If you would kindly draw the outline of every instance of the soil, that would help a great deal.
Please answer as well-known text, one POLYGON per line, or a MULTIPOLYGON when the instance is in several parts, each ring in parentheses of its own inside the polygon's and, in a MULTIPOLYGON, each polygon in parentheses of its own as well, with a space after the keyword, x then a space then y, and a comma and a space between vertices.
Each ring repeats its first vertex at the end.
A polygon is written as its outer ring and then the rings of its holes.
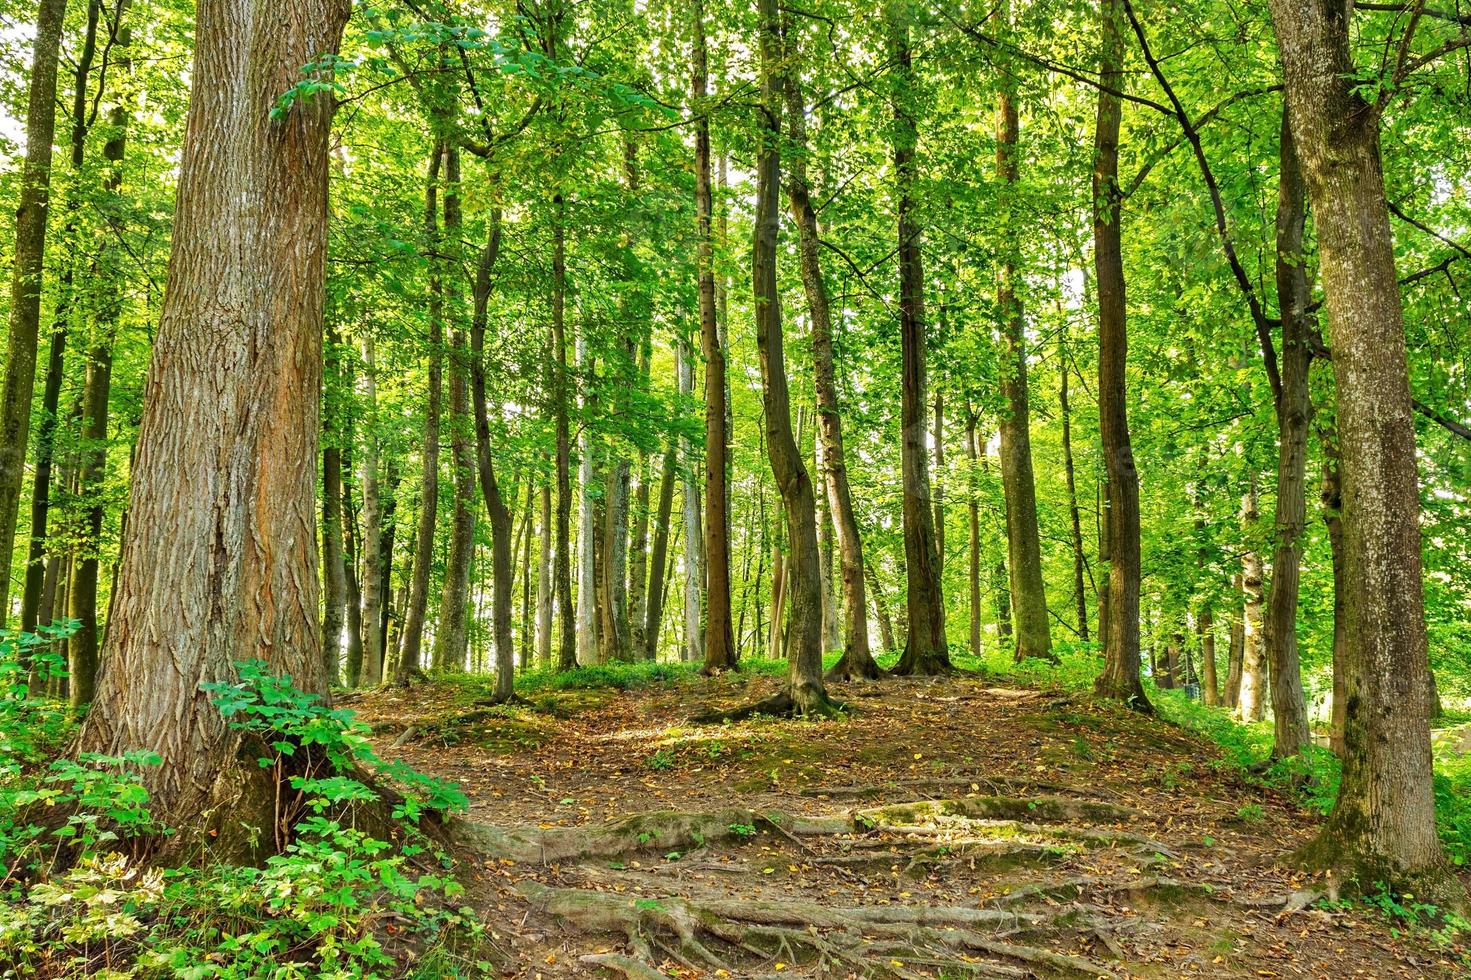
POLYGON ((485 707, 473 682, 429 684, 356 696, 349 704, 373 729, 379 752, 460 784, 470 798, 461 876, 488 930, 502 974, 521 977, 1144 977, 1449 977, 1466 975, 1464 950, 1439 948, 1362 905, 1323 905, 1333 886, 1291 868, 1290 852, 1312 838, 1320 820, 1292 799, 1260 786, 1192 733, 1074 692, 1004 686, 972 675, 834 685, 848 717, 815 723, 761 718, 724 725, 694 725, 689 719, 772 695, 776 680, 739 673, 710 679, 693 676, 634 690, 598 689, 531 692, 522 706, 485 707))

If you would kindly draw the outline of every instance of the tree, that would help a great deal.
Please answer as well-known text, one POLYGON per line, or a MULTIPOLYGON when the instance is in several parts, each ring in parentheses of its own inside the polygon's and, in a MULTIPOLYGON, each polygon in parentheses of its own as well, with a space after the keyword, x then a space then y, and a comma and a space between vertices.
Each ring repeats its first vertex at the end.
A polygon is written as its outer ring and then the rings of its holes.
POLYGON ((892 96, 894 188, 898 218, 899 314, 902 353, 901 398, 901 467, 904 492, 903 513, 907 583, 907 637, 903 654, 891 671, 898 675, 926 675, 951 671, 945 627, 945 612, 931 500, 926 433, 926 343, 921 233, 914 216, 913 186, 915 182, 917 131, 912 100, 913 75, 907 15, 901 0, 889 0, 884 9, 884 21, 888 36, 889 54, 895 67, 892 96))
POLYGON ((1098 694, 1120 700, 1139 711, 1149 713, 1153 711, 1140 682, 1139 596, 1140 586, 1140 523, 1138 483, 1128 425, 1126 368, 1128 348, 1127 313, 1122 248, 1120 192, 1118 181, 1118 144, 1122 113, 1120 86, 1124 84, 1119 0, 1101 0, 1102 36, 1092 192, 1095 277, 1099 311, 1099 374, 1098 389, 1101 436, 1107 483, 1107 533, 1109 561, 1107 631, 1102 633, 1106 665, 1094 685, 1098 694))
POLYGON ((1428 731, 1431 706, 1423 600, 1418 482, 1402 308, 1381 165, 1378 128, 1385 101, 1420 60, 1408 56, 1418 16, 1412 16, 1400 40, 1394 76, 1377 103, 1368 103, 1355 80, 1348 11, 1324 0, 1302 3, 1272 0, 1270 7, 1279 45, 1290 127, 1314 217, 1333 357, 1343 503, 1346 708, 1342 783, 1331 816, 1309 857, 1366 888, 1388 886, 1449 907, 1465 907, 1465 891, 1449 870, 1436 830, 1428 731))
POLYGON ((216 848, 225 853, 249 847, 245 827, 272 825, 275 793, 271 776, 240 752, 240 739, 198 685, 233 679, 236 661, 253 656, 309 691, 326 695, 319 634, 314 505, 324 281, 330 97, 296 91, 303 65, 336 50, 349 7, 333 0, 204 0, 198 5, 192 100, 182 161, 168 288, 155 346, 133 473, 128 529, 97 694, 79 737, 79 750, 110 753, 142 747, 158 753, 162 763, 144 774, 154 817, 171 826, 218 829, 216 848))

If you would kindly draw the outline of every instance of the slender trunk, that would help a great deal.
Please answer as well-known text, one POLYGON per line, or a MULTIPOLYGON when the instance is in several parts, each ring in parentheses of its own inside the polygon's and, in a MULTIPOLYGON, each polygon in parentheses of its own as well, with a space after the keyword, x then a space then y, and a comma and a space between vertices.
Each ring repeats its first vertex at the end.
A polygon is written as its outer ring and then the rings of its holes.
POLYGON ((152 813, 167 826, 189 829, 165 845, 177 851, 202 841, 225 859, 285 843, 280 832, 254 842, 241 828, 274 826, 281 783, 260 767, 199 685, 236 679, 236 662, 253 657, 311 694, 328 695, 319 642, 315 501, 326 240, 330 99, 300 100, 271 120, 277 97, 301 79, 301 65, 336 50, 349 5, 319 0, 203 0, 198 4, 192 99, 180 167, 169 279, 155 342, 132 476, 130 517, 97 693, 77 740, 80 753, 151 749, 162 761, 143 773, 152 813))
POLYGON ((904 652, 892 672, 898 675, 930 675, 951 671, 945 628, 945 615, 925 440, 926 376, 926 341, 920 230, 914 216, 913 188, 916 178, 917 131, 911 104, 912 73, 907 21, 896 1, 892 0, 884 8, 891 59, 895 67, 892 96, 893 130, 893 156, 898 218, 898 243, 900 330, 902 352, 901 395, 901 463, 903 492, 903 524, 906 558, 908 626, 904 652))
MULTIPOLYGON (((353 468, 345 456, 342 468, 344 525, 345 529, 343 565, 345 590, 344 603, 347 632, 344 660, 344 680, 347 687, 356 689, 361 682, 364 649, 362 609, 363 598, 358 571, 358 554, 356 520, 351 507, 351 476, 353 468)), ((345 431, 345 445, 351 447, 351 430, 345 431)))
MULTIPOLYGON (((681 469, 683 493, 684 555, 685 582, 684 593, 684 634, 683 659, 688 662, 702 662, 705 658, 703 632, 701 622, 701 591, 704 580, 703 543, 700 521, 700 498, 695 476, 696 465, 691 447, 681 439, 681 469)), ((682 340, 679 347, 677 368, 679 392, 685 400, 693 395, 693 364, 682 340)))
POLYGON ((647 646, 648 569, 649 561, 648 550, 649 544, 651 460, 648 453, 640 451, 637 479, 637 488, 634 495, 634 521, 627 583, 630 656, 635 659, 643 659, 647 646))
MULTIPOLYGON (((595 395, 585 394, 582 407, 584 420, 579 439, 578 496, 578 577, 576 603, 576 664, 581 667, 596 664, 600 656, 596 597, 597 535, 596 506, 593 496, 595 473, 593 439, 585 420, 594 413, 596 404, 595 395)), ((587 340, 588 325, 584 321, 575 343, 576 358, 583 377, 590 379, 593 373, 593 355, 589 352, 587 340)))
POLYGON ((345 387, 340 366, 342 343, 336 322, 329 322, 326 331, 324 360, 326 380, 324 387, 321 520, 324 601, 323 630, 323 660, 329 683, 338 683, 342 675, 344 613, 347 600, 342 498, 343 494, 343 465, 341 444, 344 428, 338 414, 345 387))
POLYGON ((540 492, 540 514, 538 544, 538 569, 536 611, 536 661, 543 670, 552 667, 552 538, 552 486, 544 483, 540 492))
POLYGON ((41 0, 37 15, 26 116, 26 154, 22 172, 12 257, 11 304, 3 391, 0 395, 0 629, 4 626, 9 610, 11 565, 33 400, 50 179, 55 123, 59 48, 67 0, 41 0))
POLYGON ((1306 520, 1305 482, 1308 430, 1313 415, 1309 387, 1309 370, 1312 357, 1306 308, 1310 297, 1304 249, 1306 195, 1285 110, 1281 124, 1279 194, 1276 222, 1276 280, 1282 325, 1281 380, 1276 404, 1279 438, 1274 548, 1271 585, 1264 628, 1266 658, 1269 664, 1274 724, 1273 756, 1282 760, 1307 749, 1311 741, 1299 660, 1296 624, 1299 600, 1300 573, 1306 520))
MULTIPOLYGON (((944 442, 944 411, 943 392, 936 390, 934 397, 932 440, 934 449, 934 480, 933 485, 936 552, 936 573, 942 582, 945 560, 944 483, 945 469, 944 442)), ((942 301, 941 308, 941 334, 944 334, 944 306, 942 301)))
POLYGON ((1243 672, 1244 646, 1244 620, 1242 613, 1243 578, 1242 573, 1238 572, 1233 576, 1233 593, 1237 601, 1233 604, 1228 645, 1228 667, 1225 691, 1224 705, 1234 712, 1239 707, 1243 672))
MULTIPOLYGON (((998 646, 1005 647, 1013 634, 1013 624, 1010 579, 1008 572, 1008 563, 1004 551, 991 570, 990 588, 994 596, 998 642, 998 646)), ((983 474, 989 472, 989 456, 981 456, 981 469, 983 474)), ((1006 522, 1007 505, 1003 496, 1002 506, 1004 526, 1006 522)))
POLYGON ((883 650, 890 651, 897 649, 892 621, 887 600, 884 594, 875 569, 871 563, 866 563, 864 567, 870 591, 873 597, 874 612, 879 625, 880 639, 883 650))
MULTIPOLYGON (((483 501, 490 518, 492 534, 492 633, 494 642, 496 681, 491 701, 504 704, 514 697, 514 649, 512 631, 512 598, 513 580, 512 517, 496 478, 492 456, 484 351, 492 273, 498 258, 501 239, 501 216, 498 210, 491 214, 488 242, 479 253, 473 288, 473 308, 470 336, 470 385, 474 418, 475 452, 474 469, 483 501)), ((550 608, 546 608, 543 626, 545 658, 550 654, 550 608)), ((542 500, 543 523, 549 516, 549 496, 544 492, 542 500)), ((543 567, 541 593, 546 596, 546 573, 543 567)), ((531 491, 529 481, 526 486, 529 499, 531 491)), ((524 587, 530 588, 529 577, 524 587)))
POLYGON ((968 464, 968 514, 969 536, 968 541, 969 629, 970 648, 972 655, 978 658, 982 653, 980 560, 980 512, 977 482, 978 472, 977 415, 967 403, 965 439, 968 464))
MULTIPOLYGON (((1101 88, 1098 95, 1093 186, 1095 272, 1099 309, 1099 375, 1100 425, 1108 488, 1108 533, 1110 552, 1108 631, 1104 637, 1105 665, 1094 686, 1098 694, 1121 700, 1139 712, 1153 712, 1140 681, 1139 601, 1141 569, 1139 491, 1127 420, 1127 308, 1122 254, 1121 199, 1118 183, 1118 143, 1122 110, 1122 98, 1101 88)), ((1115 93, 1125 86, 1119 0, 1102 0, 1101 80, 1115 93)))
MULTIPOLYGON (((520 626, 520 651, 519 666, 522 671, 529 670, 533 662, 535 633, 532 615, 533 594, 537 578, 533 575, 532 540, 537 494, 528 473, 525 487, 526 499, 516 551, 521 555, 521 603, 520 626)), ((478 427, 477 423, 477 474, 478 470, 478 427)))
POLYGON ((1329 537, 1334 594, 1332 642, 1332 692, 1330 745, 1333 752, 1342 758, 1345 750, 1344 736, 1348 709, 1347 658, 1347 613, 1345 608, 1348 586, 1344 579, 1345 563, 1342 518, 1342 496, 1337 435, 1331 423, 1318 426, 1323 455, 1320 499, 1322 517, 1329 537))
POLYGON ((648 588, 648 605, 644 631, 645 645, 638 655, 643 659, 652 661, 657 658, 660 626, 662 622, 668 547, 676 471, 676 449, 672 440, 665 453, 661 467, 660 488, 650 559, 650 580, 648 588))
POLYGON ((729 437, 724 338, 721 333, 723 296, 717 296, 714 250, 710 120, 706 101, 708 97, 708 65, 703 0, 691 0, 693 39, 691 61, 691 100, 695 113, 695 160, 700 336, 705 365, 705 447, 704 582, 707 623, 704 631, 703 672, 710 674, 734 668, 740 655, 732 634, 727 470, 729 437))
POLYGON ((768 454, 787 517, 790 569, 788 586, 791 626, 788 642, 788 676, 783 705, 796 717, 832 711, 822 680, 821 611, 814 490, 793 432, 786 367, 777 274, 779 217, 783 50, 776 0, 758 0, 762 97, 759 115, 763 130, 757 162, 757 197, 752 257, 752 282, 768 454))
MULTIPOLYGON (((99 641, 97 602, 101 535, 105 506, 101 491, 107 463, 107 438, 113 347, 123 308, 123 291, 126 280, 120 246, 122 228, 118 217, 110 217, 112 235, 101 251, 91 272, 103 295, 97 298, 83 393, 82 454, 78 477, 80 494, 87 502, 82 539, 78 545, 69 592, 70 616, 78 625, 68 644, 71 705, 78 706, 91 702, 95 687, 99 641)), ((112 199, 119 195, 126 142, 127 109, 118 104, 111 113, 111 133, 102 153, 108 170, 103 191, 112 199)), ((126 0, 120 0, 114 11, 114 57, 119 68, 126 71, 129 66, 127 48, 131 40, 129 28, 120 26, 120 18, 126 14, 126 0)), ((80 151, 74 147, 73 162, 80 163, 80 151)), ((96 10, 89 8, 89 30, 96 10)), ((80 123, 84 117, 79 111, 74 118, 80 123)), ((122 213, 109 209, 110 216, 122 213)), ((85 74, 79 67, 78 79, 85 74)))
POLYGON ((771 559, 771 590, 767 629, 767 656, 772 659, 780 659, 784 654, 784 633, 786 586, 784 551, 780 541, 780 526, 783 522, 784 508, 779 507, 776 516, 777 531, 772 535, 771 559))
POLYGON ((384 679, 384 637, 379 628, 384 603, 385 585, 382 570, 385 550, 391 554, 391 549, 384 549, 378 465, 378 446, 373 423, 376 412, 376 382, 375 343, 369 326, 362 339, 363 369, 361 383, 361 396, 366 407, 369 424, 366 428, 359 476, 363 506, 363 576, 362 593, 363 651, 360 684, 377 687, 384 679))
POLYGON ((551 301, 552 343, 555 360, 553 373, 557 484, 555 581, 554 586, 560 633, 557 663, 558 670, 570 670, 577 665, 577 642, 572 593, 571 516, 572 494, 570 470, 569 379, 565 325, 566 274, 565 249, 567 215, 564 199, 559 191, 554 197, 551 301))
MULTIPOLYGON (((454 494, 450 541, 445 567, 432 661, 437 669, 465 669, 467 653, 471 563, 473 558, 477 508, 474 501, 477 470, 477 429, 470 410, 470 354, 462 325, 461 290, 457 287, 461 265, 456 254, 461 237, 462 220, 459 194, 460 164, 458 148, 451 142, 445 150, 444 241, 447 262, 446 309, 452 347, 449 352, 449 421, 454 494)), ((494 578, 494 609, 505 598, 506 660, 514 667, 514 651, 510 644, 512 569, 511 515, 506 511, 503 548, 493 548, 492 565, 504 560, 506 578, 494 578)))
POLYGON ((1065 330, 1060 339, 1059 353, 1061 430, 1065 477, 1068 500, 1073 562, 1073 581, 1076 623, 1080 640, 1086 644, 1090 639, 1089 619, 1086 592, 1086 562, 1078 501, 1071 433, 1071 415, 1069 397, 1069 355, 1065 330))
POLYGON ((441 235, 439 227, 439 188, 445 153, 444 144, 436 143, 431 151, 425 195, 424 224, 424 251, 429 263, 428 329, 428 389, 425 408, 421 458, 420 503, 414 552, 417 557, 406 608, 403 615, 402 644, 400 649, 398 679, 405 683, 412 672, 420 669, 437 520, 444 333, 442 276, 444 263, 439 254, 441 235))
POLYGON ((1202 670, 1202 702, 1208 706, 1217 706, 1220 702, 1216 664, 1216 656, 1213 614, 1210 609, 1202 609, 1197 616, 1197 632, 1199 639, 1202 670))
POLYGON ((1255 478, 1254 474, 1242 506, 1243 531, 1248 544, 1242 560, 1243 628, 1242 668, 1237 710, 1242 721, 1260 721, 1265 717, 1267 690, 1267 661, 1262 642, 1263 563, 1260 553, 1252 543, 1259 518, 1255 478))

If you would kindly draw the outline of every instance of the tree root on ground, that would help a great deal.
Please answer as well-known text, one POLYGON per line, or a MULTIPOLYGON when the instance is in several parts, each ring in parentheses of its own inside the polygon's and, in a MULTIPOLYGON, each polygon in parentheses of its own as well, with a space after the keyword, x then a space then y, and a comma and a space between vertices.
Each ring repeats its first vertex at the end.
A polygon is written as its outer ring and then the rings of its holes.
POLYGON ((1023 797, 1001 796, 968 796, 953 799, 931 800, 866 808, 855 811, 853 820, 861 826, 876 828, 895 826, 912 826, 941 823, 947 818, 1015 820, 1058 822, 1076 821, 1109 823, 1140 819, 1143 811, 1117 804, 1055 796, 1023 797))
MULTIPOLYGON (((1009 941, 1003 936, 1051 930, 1057 918, 994 909, 876 906, 834 908, 809 902, 668 896, 657 899, 549 886, 528 879, 516 887, 526 898, 571 926, 590 932, 623 934, 638 963, 648 965, 657 949, 693 970, 723 970, 736 975, 751 975, 750 971, 735 971, 726 957, 746 956, 768 963, 778 958, 838 966, 862 976, 912 976, 902 968, 907 956, 930 962, 941 960, 965 969, 967 960, 944 959, 944 954, 974 954, 1046 968, 1049 976, 1115 976, 1108 966, 1081 957, 1009 941)), ((1098 929, 1107 923, 1069 923, 1066 928, 1098 929)), ((973 972, 985 975, 989 964, 977 963, 973 972)))
POLYGON ((900 791, 920 792, 931 789, 938 791, 984 787, 994 792, 1001 787, 1011 790, 1038 791, 1048 793, 1066 793, 1095 797, 1106 795, 1093 790, 1021 777, 992 775, 984 776, 892 780, 879 784, 805 787, 799 790, 800 795, 811 797, 855 798, 860 799, 879 797, 889 792, 900 791))

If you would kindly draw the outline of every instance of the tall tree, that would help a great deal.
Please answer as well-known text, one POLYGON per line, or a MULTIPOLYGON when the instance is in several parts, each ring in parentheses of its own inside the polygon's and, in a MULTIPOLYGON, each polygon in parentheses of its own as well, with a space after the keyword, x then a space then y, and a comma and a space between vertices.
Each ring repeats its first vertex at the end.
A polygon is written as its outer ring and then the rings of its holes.
POLYGON ((67 4, 65 0, 41 0, 38 6, 26 115, 26 151, 16 215, 8 336, 3 389, 0 393, 0 627, 4 626, 9 610, 11 563, 30 426, 36 361, 55 121, 59 47, 67 4))
POLYGON ((1107 534, 1109 556, 1107 632, 1103 633, 1105 665, 1094 686, 1099 695, 1119 699, 1138 711, 1153 712, 1140 681, 1139 597, 1141 568, 1139 491, 1127 416, 1127 310, 1122 249, 1120 190, 1118 180, 1118 150, 1122 111, 1121 87, 1125 82, 1119 0, 1102 0, 1100 5, 1102 37, 1092 185, 1094 258, 1099 314, 1099 372, 1098 389, 1101 437, 1107 484, 1107 534))
POLYGON ((1343 498, 1346 712, 1342 783, 1315 857, 1365 888, 1388 886, 1449 907, 1465 907, 1466 891, 1450 872, 1436 829, 1429 740, 1430 690, 1424 610, 1418 480, 1402 306, 1381 163, 1378 126, 1387 101, 1421 60, 1410 58, 1412 35, 1420 20, 1418 5, 1399 39, 1397 64, 1376 103, 1367 103, 1352 57, 1350 8, 1324 0, 1271 0, 1291 130, 1314 217, 1332 347, 1343 498))
POLYGON ((924 284, 920 229, 914 214, 917 132, 912 57, 909 42, 908 10, 904 0, 888 0, 883 10, 890 58, 894 66, 891 96, 895 203, 898 217, 899 319, 902 354, 901 385, 901 471, 903 487, 903 520, 906 562, 908 628, 904 651, 891 672, 900 675, 927 675, 951 671, 945 627, 945 611, 933 514, 926 437, 926 335, 924 313, 924 284))
POLYGON ((169 280, 155 345, 133 472, 128 528, 97 694, 78 739, 79 750, 112 753, 146 747, 162 761, 143 774, 154 816, 168 826, 197 826, 202 813, 220 834, 213 846, 226 851, 251 847, 247 828, 272 826, 276 791, 271 774, 256 765, 199 684, 233 679, 236 660, 255 656, 308 691, 326 695, 319 636, 314 505, 326 240, 328 139, 333 106, 329 97, 296 98, 283 108, 277 100, 301 79, 301 66, 336 49, 349 8, 333 0, 202 0, 197 9, 193 91, 180 173, 169 280))

